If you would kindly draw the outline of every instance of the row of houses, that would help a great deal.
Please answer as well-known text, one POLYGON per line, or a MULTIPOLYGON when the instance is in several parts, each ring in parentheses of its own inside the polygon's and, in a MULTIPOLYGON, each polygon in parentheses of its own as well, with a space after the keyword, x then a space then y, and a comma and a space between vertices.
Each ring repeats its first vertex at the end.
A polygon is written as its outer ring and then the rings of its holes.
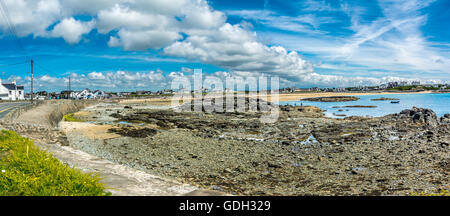
POLYGON ((91 91, 90 89, 85 89, 81 91, 74 91, 48 92, 44 91, 36 92, 34 96, 34 98, 38 100, 53 99, 100 99, 109 98, 110 94, 100 90, 91 91))
MULTIPOLYGON (((35 93, 34 98, 43 100, 46 99, 104 99, 114 97, 128 97, 137 95, 141 96, 150 95, 160 95, 173 94, 174 90, 161 90, 156 92, 146 91, 109 93, 99 90, 92 91, 87 88, 81 91, 63 91, 59 93, 48 93, 44 91, 35 93)), ((364 91, 379 90, 407 85, 407 82, 401 81, 403 82, 391 82, 375 87, 360 86, 348 88, 320 88, 316 87, 308 88, 303 88, 291 87, 280 89, 280 93, 288 93, 306 91, 320 91, 335 92, 358 91, 364 91)), ((0 100, 25 100, 25 98, 29 99, 30 97, 29 93, 25 94, 23 85, 17 85, 15 81, 8 83, 3 83, 0 78, 0 100)), ((448 91, 450 87, 448 84, 425 84, 421 86, 438 88, 442 91, 448 91)), ((212 92, 211 90, 203 88, 195 91, 189 91, 185 89, 179 89, 179 92, 187 91, 188 92, 212 92)), ((420 85, 420 81, 414 81, 409 84, 417 86, 420 85)), ((222 92, 233 92, 229 89, 226 89, 222 92)))
POLYGON ((99 90, 92 91, 88 89, 84 89, 84 90, 77 92, 70 92, 70 98, 73 99, 103 99, 108 98, 111 96, 103 91, 99 90))
MULTIPOLYGON (((17 85, 15 80, 10 83, 3 83, 0 78, 0 100, 25 100, 25 93, 23 85, 17 85)), ((92 91, 88 89, 84 89, 84 90, 76 92, 77 91, 70 92, 70 98, 75 99, 99 99, 108 98, 110 94, 104 93, 106 92, 100 90, 92 91)), ((60 93, 49 93, 45 92, 40 92, 35 94, 33 99, 60 99, 67 98, 68 92, 64 91, 60 93)), ((31 97, 28 93, 28 99, 31 97)))

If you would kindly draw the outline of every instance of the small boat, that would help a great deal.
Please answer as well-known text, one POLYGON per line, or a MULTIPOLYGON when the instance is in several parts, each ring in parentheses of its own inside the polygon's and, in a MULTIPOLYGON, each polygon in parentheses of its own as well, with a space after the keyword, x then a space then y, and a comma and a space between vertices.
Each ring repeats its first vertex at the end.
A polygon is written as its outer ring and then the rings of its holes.
POLYGON ((391 101, 391 103, 396 104, 397 104, 401 101, 395 100, 397 101, 391 101))

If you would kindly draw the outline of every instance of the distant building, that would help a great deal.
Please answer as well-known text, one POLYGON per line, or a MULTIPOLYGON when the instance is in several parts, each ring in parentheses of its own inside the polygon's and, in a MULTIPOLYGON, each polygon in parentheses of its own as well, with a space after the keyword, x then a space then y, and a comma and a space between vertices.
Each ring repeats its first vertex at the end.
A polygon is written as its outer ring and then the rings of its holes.
POLYGON ((71 92, 70 97, 70 98, 77 99, 100 99, 109 98, 109 95, 103 91, 100 90, 92 91, 88 89, 85 89, 79 92, 71 92))
POLYGON ((190 93, 190 90, 189 90, 185 88, 180 88, 180 90, 179 88, 177 92, 180 93, 190 93))
POLYGON ((297 89, 293 92, 298 92, 311 91, 311 88, 295 88, 297 89))
POLYGON ((394 88, 399 86, 398 82, 389 82, 388 84, 388 88, 394 88))
POLYGON ((415 85, 417 85, 415 86, 420 85, 420 81, 414 81, 410 84, 415 85))
POLYGON ((20 86, 16 85, 16 82, 14 81, 11 83, 2 83, 1 78, 0 80, 0 84, 1 82, 0 89, 0 100, 23 100, 25 99, 24 94, 25 96, 24 90, 24 86, 20 86))
POLYGON ((346 89, 342 87, 337 87, 339 88, 333 88, 333 91, 336 92, 345 92, 346 90, 346 89))

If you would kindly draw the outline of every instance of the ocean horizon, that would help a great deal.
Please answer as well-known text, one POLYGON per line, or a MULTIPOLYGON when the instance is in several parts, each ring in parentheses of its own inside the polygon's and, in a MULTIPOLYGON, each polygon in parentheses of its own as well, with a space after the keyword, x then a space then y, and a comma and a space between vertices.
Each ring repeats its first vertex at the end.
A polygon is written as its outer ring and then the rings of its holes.
POLYGON ((450 93, 436 93, 422 94, 388 94, 366 95, 356 95, 360 99, 356 101, 342 102, 326 102, 300 101, 302 100, 294 101, 285 101, 279 102, 280 105, 315 106, 325 111, 324 114, 328 117, 339 118, 343 118, 351 116, 358 116, 379 117, 400 112, 405 109, 410 109, 413 107, 425 108, 432 109, 439 118, 446 114, 450 113, 450 93), (400 99, 398 103, 392 103, 388 100, 384 101, 373 101, 370 99, 376 99, 381 97, 390 98, 395 98, 400 99), (340 107, 343 106, 354 106, 352 105, 377 106, 376 108, 358 108, 340 107))

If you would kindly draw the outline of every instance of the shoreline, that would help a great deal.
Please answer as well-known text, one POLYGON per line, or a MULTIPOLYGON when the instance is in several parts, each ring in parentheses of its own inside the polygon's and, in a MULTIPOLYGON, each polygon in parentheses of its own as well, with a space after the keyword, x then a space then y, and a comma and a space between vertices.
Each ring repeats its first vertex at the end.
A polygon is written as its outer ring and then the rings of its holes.
POLYGON ((343 121, 322 116, 315 110, 309 110, 292 108, 280 111, 280 121, 273 124, 264 124, 254 120, 259 117, 256 113, 243 115, 235 114, 227 115, 218 113, 202 114, 191 112, 178 113, 165 109, 161 110, 144 104, 134 104, 131 108, 123 109, 124 104, 102 104, 75 114, 79 118, 87 122, 97 122, 91 127, 100 128, 105 136, 92 137, 84 130, 70 132, 66 133, 70 146, 92 154, 97 157, 130 167, 152 175, 190 185, 199 189, 234 195, 282 195, 287 196, 310 195, 404 195, 414 192, 421 192, 446 186, 447 181, 443 175, 445 167, 428 159, 436 157, 435 161, 446 161, 448 157, 447 153, 437 155, 433 150, 448 139, 448 126, 443 120, 440 124, 435 116, 425 119, 425 110, 420 109, 412 111, 418 114, 424 122, 414 122, 410 114, 406 112, 400 115, 366 119, 360 118, 343 121), (120 130, 132 132, 119 137, 102 126, 103 122, 120 130), (145 137, 133 135, 142 132, 145 127, 157 132, 150 133, 145 137), (126 126, 114 121, 132 121, 137 122, 126 126), (432 170, 425 176, 420 170, 432 170), (419 150, 433 154, 416 154, 419 150), (120 114, 111 116, 120 109, 120 114), (416 136, 419 130, 424 132, 416 136))
MULTIPOLYGON (((437 92, 429 91, 424 91, 420 92, 362 92, 358 93, 344 92, 335 92, 303 93, 294 93, 280 94, 279 97, 279 101, 297 101, 306 98, 322 97, 343 96, 354 96, 375 95, 386 95, 407 94, 428 94, 435 93, 437 92)), ((269 95, 268 99, 271 100, 271 98, 269 95)))
MULTIPOLYGON (((408 94, 420 94, 443 93, 450 93, 448 92, 420 91, 422 92, 322 92, 300 93, 280 93, 277 101, 297 101, 306 98, 324 97, 341 96, 352 96, 375 95, 385 95, 408 94)), ((130 98, 120 99, 119 103, 122 104, 145 103, 150 103, 156 105, 170 105, 171 101, 172 101, 172 97, 166 97, 146 98, 130 98)), ((267 101, 272 101, 271 95, 267 95, 267 101)), ((260 97, 265 97, 265 95, 260 95, 260 97)), ((215 95, 210 98, 216 97, 215 95)))

